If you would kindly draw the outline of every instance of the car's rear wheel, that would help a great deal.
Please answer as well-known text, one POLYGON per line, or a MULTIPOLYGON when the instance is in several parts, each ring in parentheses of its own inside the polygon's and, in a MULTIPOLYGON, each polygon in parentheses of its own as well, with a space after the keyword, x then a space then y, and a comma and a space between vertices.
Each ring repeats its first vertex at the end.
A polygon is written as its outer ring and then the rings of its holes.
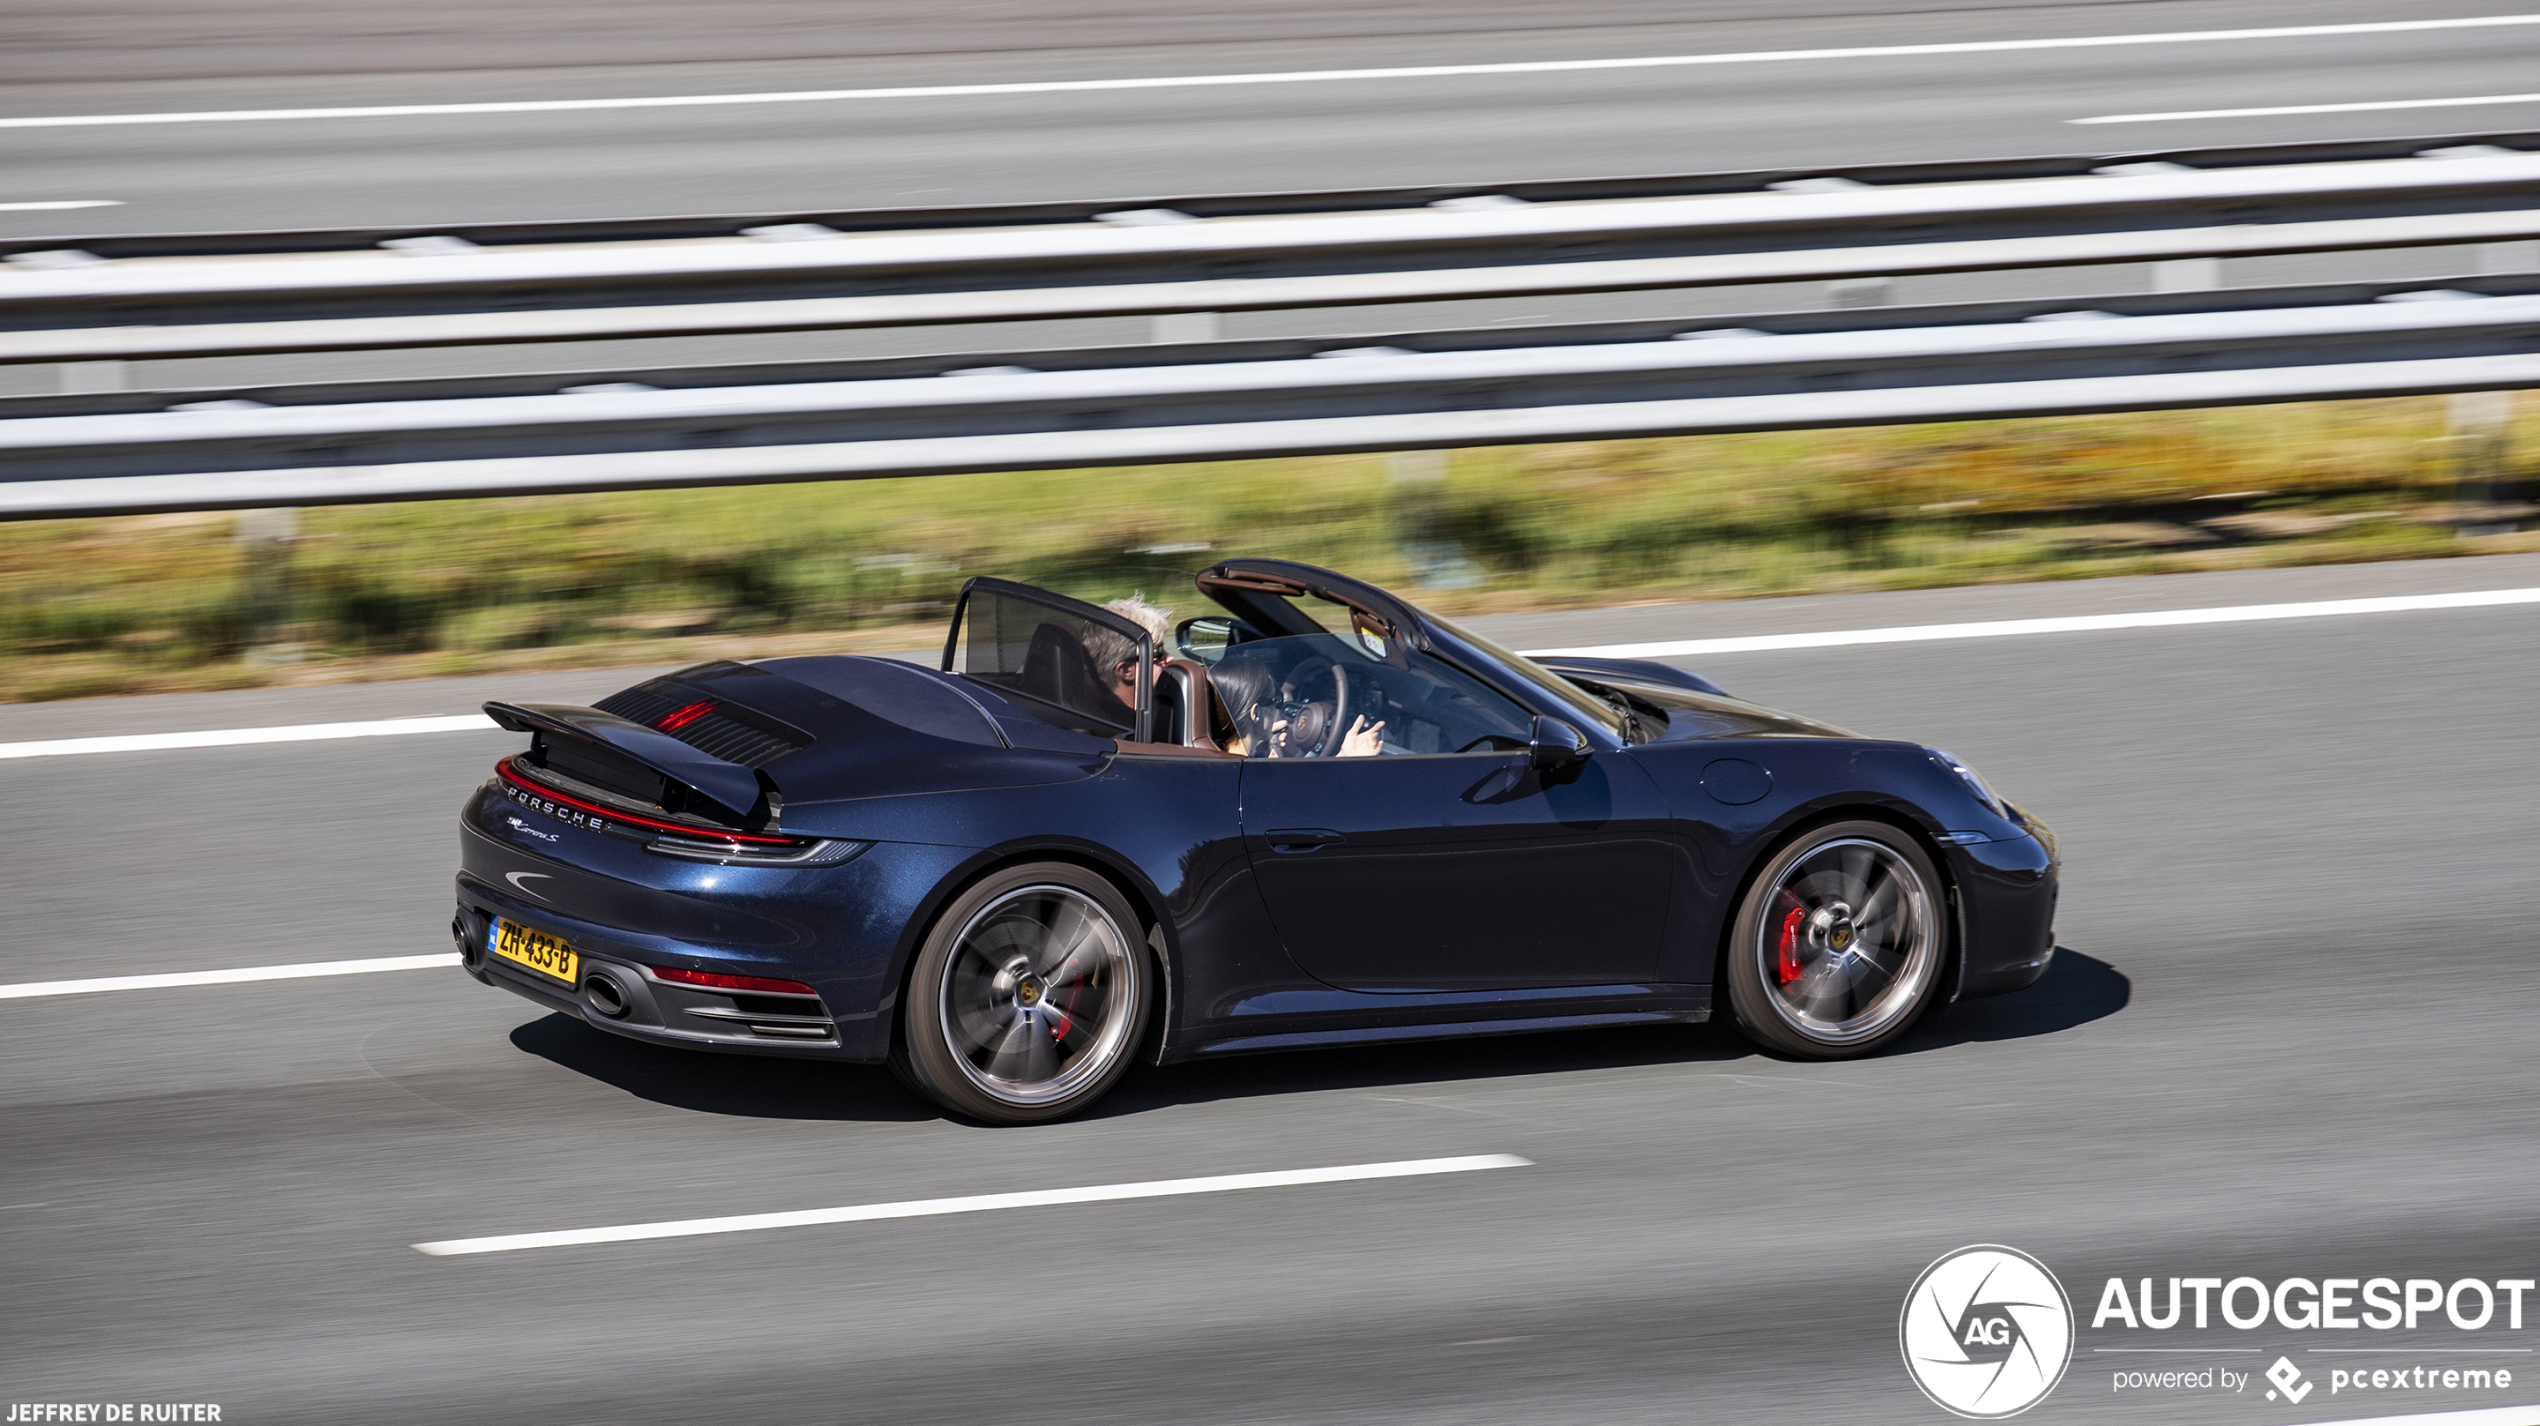
POLYGON ((949 1109, 983 1121, 1011 1124, 1042 1122, 1077 1112, 1105 1093, 1127 1069, 1142 1038, 1153 975, 1138 920, 1115 887, 1089 870, 1067 863, 1038 863, 995 872, 954 900, 932 929, 913 967, 896 1067, 910 1084, 949 1109))
POLYGON ((1727 968, 1732 1007, 1743 1033, 1768 1048, 1807 1058, 1845 1058, 1871 1053, 1904 1033, 1935 999, 1946 946, 1945 898, 1932 861, 1910 837, 1885 823, 1858 821, 1819 826, 1795 837, 1767 859, 1750 886, 1733 929, 1727 968))

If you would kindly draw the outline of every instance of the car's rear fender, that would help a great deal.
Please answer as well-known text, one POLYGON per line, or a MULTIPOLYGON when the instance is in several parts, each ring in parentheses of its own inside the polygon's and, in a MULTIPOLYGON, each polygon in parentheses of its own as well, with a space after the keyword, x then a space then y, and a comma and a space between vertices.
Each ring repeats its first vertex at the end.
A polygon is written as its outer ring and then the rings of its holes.
POLYGON ((896 1049, 916 956, 949 904, 977 882, 1005 868, 1037 862, 1060 862, 1084 868, 1114 885, 1141 922, 1134 930, 1162 957, 1159 980, 1163 994, 1159 1003, 1161 1040, 1151 1031, 1151 1042, 1169 1042, 1182 964, 1180 931, 1166 910, 1167 898, 1139 868, 1101 846, 1075 838, 1035 837, 977 851, 951 870, 927 895, 919 914, 911 917, 895 949, 887 979, 889 990, 880 1000, 877 1051, 896 1049))
MULTIPOLYGON (((991 840, 983 835, 919 897, 896 941, 881 1009, 889 1035, 898 1033, 896 1022, 917 953, 949 903, 982 877, 1009 865, 1054 860, 1084 866, 1115 884, 1141 919, 1140 933, 1161 932, 1166 1043, 1190 1001, 1183 946, 1193 922, 1216 916, 1210 893, 1245 866, 1236 809, 1236 760, 1119 756, 1098 776, 1076 783, 906 799, 908 823, 942 833, 1032 828, 991 840)), ((883 831, 885 823, 872 821, 855 824, 866 831, 883 831)), ((888 811, 877 804, 865 810, 868 817, 888 811)))

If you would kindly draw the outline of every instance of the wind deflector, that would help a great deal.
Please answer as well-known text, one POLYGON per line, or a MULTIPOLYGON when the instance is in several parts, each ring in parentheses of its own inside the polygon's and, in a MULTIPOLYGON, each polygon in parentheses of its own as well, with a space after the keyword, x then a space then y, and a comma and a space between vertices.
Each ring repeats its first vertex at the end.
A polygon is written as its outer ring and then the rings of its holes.
MULTIPOLYGON (((608 750, 702 796, 725 814, 746 824, 774 825, 782 804, 773 784, 763 772, 709 754, 665 732, 593 708, 542 704, 523 705, 489 702, 483 705, 486 715, 506 729, 538 735, 544 752, 553 759, 581 762, 573 753, 583 748, 608 750)), ((587 778, 606 775, 604 766, 564 770, 587 778)), ((610 788, 630 796, 644 796, 642 788, 610 788)))
POLYGON ((1148 741, 1154 658, 1151 635, 1132 620, 1101 608, 1026 585, 979 576, 963 585, 941 667, 983 684, 1055 725, 1125 740, 1148 741), (1134 693, 1126 698, 1119 688, 1115 668, 1133 661, 1136 672, 1134 693))

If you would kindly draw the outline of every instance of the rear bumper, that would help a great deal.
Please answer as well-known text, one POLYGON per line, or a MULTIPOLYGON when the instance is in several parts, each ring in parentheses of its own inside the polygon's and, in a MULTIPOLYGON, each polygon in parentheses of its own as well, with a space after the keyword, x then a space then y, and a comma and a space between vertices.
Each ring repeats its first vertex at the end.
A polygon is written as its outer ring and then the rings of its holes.
POLYGON ((728 993, 662 981, 647 965, 587 929, 553 916, 525 915, 487 905, 488 897, 471 895, 463 877, 453 927, 464 970, 481 983, 507 990, 552 1011, 572 1015, 595 1028, 634 1039, 684 1048, 791 1057, 848 1058, 835 1017, 820 997, 728 993), (578 977, 571 985, 493 954, 489 947, 496 915, 560 936, 576 949, 578 977))
POLYGON ((688 1048, 873 1062, 888 1054, 892 989, 927 900, 971 851, 922 843, 878 842, 851 861, 822 868, 728 866, 655 856, 636 843, 610 838, 515 808, 488 785, 471 798, 462 813, 455 930, 474 976, 615 1034, 688 1048), (488 955, 483 940, 497 916, 561 938, 585 963, 573 986, 488 955), (733 974, 805 984, 814 996, 790 1004, 666 982, 646 967, 733 974), (593 970, 614 979, 626 1011, 592 1000, 587 983, 593 970))

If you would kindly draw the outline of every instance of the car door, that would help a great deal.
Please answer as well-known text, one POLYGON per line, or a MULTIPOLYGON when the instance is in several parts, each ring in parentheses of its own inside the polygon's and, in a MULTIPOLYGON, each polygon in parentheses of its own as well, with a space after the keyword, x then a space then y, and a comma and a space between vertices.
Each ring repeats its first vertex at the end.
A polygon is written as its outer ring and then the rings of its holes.
POLYGON ((1241 787, 1247 849, 1272 919, 1289 954, 1309 975, 1338 988, 1374 991, 1478 990, 1642 982, 1654 975, 1672 872, 1660 795, 1629 752, 1598 753, 1569 781, 1547 784, 1519 753, 1247 761, 1241 787))
POLYGON ((1526 751, 1504 732, 1525 727, 1532 716, 1458 671, 1419 662, 1392 679, 1430 695, 1385 704, 1385 756, 1247 758, 1240 787, 1247 852, 1280 940, 1301 968, 1329 985, 1354 990, 1414 992, 1632 983, 1654 976, 1673 867, 1663 796, 1629 750, 1606 750, 1550 779, 1530 768, 1526 751), (1473 750, 1417 752, 1419 746, 1473 750))

